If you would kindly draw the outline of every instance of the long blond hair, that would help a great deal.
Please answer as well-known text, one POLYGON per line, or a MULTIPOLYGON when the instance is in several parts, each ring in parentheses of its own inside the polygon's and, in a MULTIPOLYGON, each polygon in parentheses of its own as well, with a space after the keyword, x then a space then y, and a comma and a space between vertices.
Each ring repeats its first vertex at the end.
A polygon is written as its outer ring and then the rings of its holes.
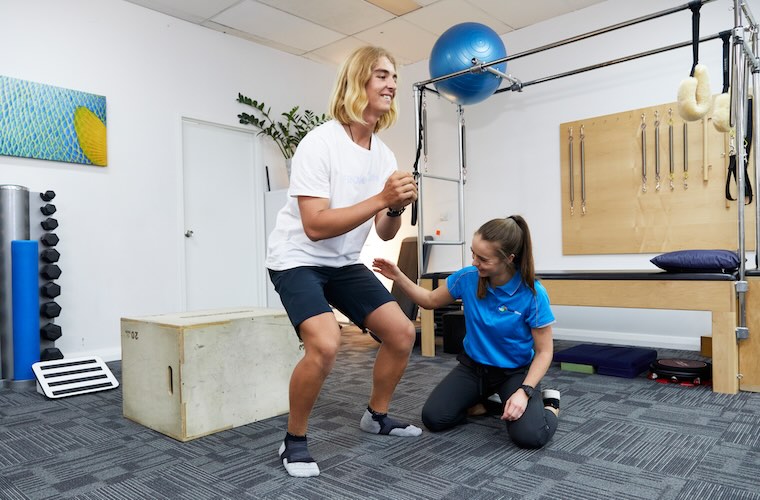
MULTIPOLYGON (((513 215, 506 218, 490 220, 481 226, 475 233, 485 241, 496 243, 497 251, 503 260, 508 261, 510 255, 514 254, 513 262, 507 265, 515 267, 519 265, 522 280, 531 290, 535 296, 535 271, 530 232, 526 221, 520 215, 513 215)), ((483 299, 486 295, 488 278, 479 278, 477 297, 483 299)))
MULTIPOLYGON (((329 111, 333 118, 343 124, 349 124, 353 122, 365 124, 363 113, 369 103, 365 87, 372 75, 373 68, 381 57, 385 57, 396 67, 395 58, 385 49, 373 46, 365 46, 354 51, 344 62, 339 69, 329 105, 329 111)), ((398 114, 397 101, 393 98, 389 112, 381 116, 375 126, 375 132, 389 127, 396 121, 398 114)))

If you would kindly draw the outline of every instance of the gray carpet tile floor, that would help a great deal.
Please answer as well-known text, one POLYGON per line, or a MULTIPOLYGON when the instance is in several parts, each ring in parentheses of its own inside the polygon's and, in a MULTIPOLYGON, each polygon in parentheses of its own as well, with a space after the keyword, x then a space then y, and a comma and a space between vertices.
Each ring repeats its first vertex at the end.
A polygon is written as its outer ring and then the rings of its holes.
MULTIPOLYGON (((503 423, 491 415, 472 418, 468 424, 443 433, 424 432, 420 438, 396 438, 366 434, 357 427, 371 387, 371 371, 377 344, 368 336, 348 326, 339 358, 325 385, 310 422, 310 450, 323 471, 318 478, 298 479, 287 476, 276 454, 286 428, 286 414, 182 443, 122 417, 122 388, 52 400, 29 388, 0 388, 0 498, 7 499, 403 499, 760 499, 760 394, 744 392, 734 395, 714 394, 708 386, 687 387, 648 380, 645 373, 632 379, 564 371, 555 362, 543 383, 562 392, 561 423, 552 441, 541 450, 519 449, 507 439, 503 423)), ((434 358, 423 358, 416 348, 392 405, 392 416, 421 426, 419 411, 432 388, 456 363, 454 355, 441 353, 434 358)), ((697 352, 658 350, 658 356, 701 359, 697 352)), ((120 379, 120 362, 107 364, 120 379)), ((573 344, 555 341, 556 351, 573 344)))

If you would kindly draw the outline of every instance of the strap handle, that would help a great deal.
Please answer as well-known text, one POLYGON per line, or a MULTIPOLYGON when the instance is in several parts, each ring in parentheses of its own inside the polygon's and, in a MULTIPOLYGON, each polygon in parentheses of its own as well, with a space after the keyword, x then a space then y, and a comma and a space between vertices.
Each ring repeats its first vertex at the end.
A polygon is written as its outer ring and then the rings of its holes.
MULTIPOLYGON (((748 161, 750 154, 752 145, 753 127, 752 113, 753 105, 752 99, 748 99, 747 104, 747 128, 744 141, 745 145, 744 177, 745 179, 745 205, 751 204, 753 200, 753 192, 750 178, 748 172, 748 161)), ((725 191, 726 199, 730 201, 735 201, 730 192, 731 177, 733 176, 734 180, 738 182, 737 171, 737 164, 736 154, 732 154, 729 161, 728 172, 725 191)))
POLYGON ((693 0, 689 3, 689 7, 692 12, 692 46, 693 64, 689 75, 693 78, 696 65, 698 64, 699 40, 700 12, 702 4, 702 0, 693 0))
POLYGON ((731 31, 727 29, 726 31, 720 32, 719 35, 722 41, 722 58, 723 80, 723 84, 722 93, 726 93, 729 91, 730 79, 729 70, 730 72, 730 43, 731 31))

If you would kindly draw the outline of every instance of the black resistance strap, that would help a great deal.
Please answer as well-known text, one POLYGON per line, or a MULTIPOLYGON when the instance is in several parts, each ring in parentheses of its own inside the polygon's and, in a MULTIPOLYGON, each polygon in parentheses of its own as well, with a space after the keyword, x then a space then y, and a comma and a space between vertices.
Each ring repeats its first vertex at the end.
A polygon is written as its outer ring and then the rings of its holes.
POLYGON ((692 12, 692 46, 693 64, 689 75, 693 78, 696 65, 698 64, 699 42, 700 11, 702 4, 702 0, 693 0, 688 4, 692 12))
POLYGON ((722 59, 723 81, 722 93, 726 93, 729 91, 730 79, 729 73, 730 67, 730 41, 731 31, 727 29, 726 31, 720 32, 719 35, 722 41, 722 59))
MULTIPOLYGON (((751 151, 753 130, 752 110, 753 106, 752 99, 748 99, 747 104, 747 124, 745 137, 744 141, 745 147, 744 174, 745 182, 745 205, 751 204, 753 200, 753 192, 751 182, 748 173, 748 159, 751 151)), ((738 182, 737 173, 737 165, 736 152, 730 156, 725 192, 726 200, 735 201, 730 192, 731 177, 733 176, 734 180, 738 182)))
MULTIPOLYGON (((413 168, 413 175, 416 182, 420 176, 419 169, 419 162, 421 155, 423 144, 423 95, 424 89, 420 89, 418 106, 419 112, 418 120, 419 126, 419 132, 417 140, 417 147, 415 160, 413 168)), ((412 204, 411 217, 411 225, 415 226, 417 222, 418 210, 418 201, 414 201, 412 204)))

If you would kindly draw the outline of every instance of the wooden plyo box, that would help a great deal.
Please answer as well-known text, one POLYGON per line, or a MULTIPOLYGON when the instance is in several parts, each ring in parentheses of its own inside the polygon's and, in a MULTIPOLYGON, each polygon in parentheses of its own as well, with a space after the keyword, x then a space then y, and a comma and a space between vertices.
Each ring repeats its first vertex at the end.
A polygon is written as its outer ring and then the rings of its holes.
POLYGON ((191 312, 121 319, 123 415, 127 418, 178 440, 186 441, 289 412, 288 389, 291 372, 303 355, 300 343, 284 310, 257 308, 235 309, 191 312))

